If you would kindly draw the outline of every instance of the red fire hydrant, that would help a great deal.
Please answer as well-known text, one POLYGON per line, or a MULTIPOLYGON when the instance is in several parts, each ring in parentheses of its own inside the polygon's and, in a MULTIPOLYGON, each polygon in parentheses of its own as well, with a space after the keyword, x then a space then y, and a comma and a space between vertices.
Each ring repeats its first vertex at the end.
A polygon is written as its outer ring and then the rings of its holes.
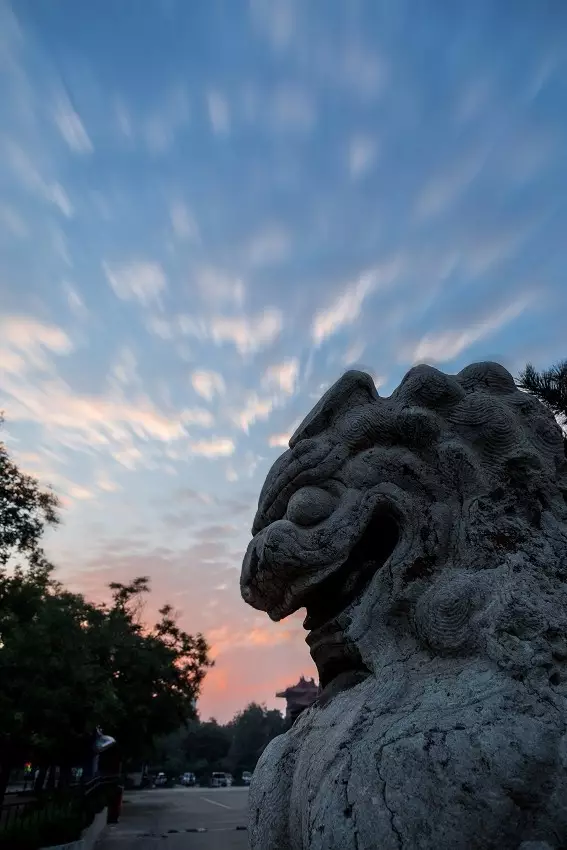
POLYGON ((123 793, 124 787, 119 785, 111 792, 107 813, 107 824, 114 824, 118 823, 122 807, 123 793))

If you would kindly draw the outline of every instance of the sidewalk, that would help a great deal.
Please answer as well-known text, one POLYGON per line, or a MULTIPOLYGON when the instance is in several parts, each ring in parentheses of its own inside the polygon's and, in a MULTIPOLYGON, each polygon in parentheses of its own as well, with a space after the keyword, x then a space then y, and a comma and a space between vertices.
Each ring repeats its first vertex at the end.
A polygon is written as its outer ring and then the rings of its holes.
POLYGON ((156 799, 152 800, 147 794, 142 798, 133 793, 124 797, 122 809, 118 824, 108 825, 95 846, 96 850, 153 850, 156 846, 158 836, 162 837, 160 827, 167 810, 167 802, 156 799))
POLYGON ((169 850, 246 850, 249 846, 247 829, 247 789, 189 789, 178 788, 149 791, 129 792, 125 797, 121 816, 118 824, 108 826, 95 846, 95 850, 169 850))

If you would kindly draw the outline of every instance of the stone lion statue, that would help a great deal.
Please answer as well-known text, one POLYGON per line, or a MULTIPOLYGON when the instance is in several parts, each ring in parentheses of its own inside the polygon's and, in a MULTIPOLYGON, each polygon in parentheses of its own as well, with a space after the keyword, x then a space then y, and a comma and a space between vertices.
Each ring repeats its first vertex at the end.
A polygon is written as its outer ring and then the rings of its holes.
POLYGON ((351 370, 327 391, 290 440, 290 448, 274 464, 264 484, 240 579, 243 599, 277 621, 304 607, 306 640, 319 673, 322 694, 285 734, 272 742, 259 761, 250 790, 250 837, 252 850, 490 850, 567 848, 567 465, 559 425, 537 399, 518 390, 511 375, 497 363, 477 363, 452 376, 425 365, 413 367, 390 397, 380 398, 369 375, 351 370))

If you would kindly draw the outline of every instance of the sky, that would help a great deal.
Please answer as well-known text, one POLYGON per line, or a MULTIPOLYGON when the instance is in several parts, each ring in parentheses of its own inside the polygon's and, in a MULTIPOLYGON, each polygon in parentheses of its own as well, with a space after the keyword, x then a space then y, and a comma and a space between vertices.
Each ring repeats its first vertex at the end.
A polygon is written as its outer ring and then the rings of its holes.
POLYGON ((239 572, 262 482, 294 429, 324 391, 348 367, 370 371, 382 395, 389 395, 412 364, 425 361, 453 373, 477 359, 496 359, 516 374, 529 359, 542 368, 567 355, 565 344, 567 151, 567 7, 563 0, 459 3, 370 0, 101 0, 78 3, 74 0, 0 0, 0 407, 7 417, 2 436, 20 466, 54 488, 61 498, 63 523, 45 542, 60 579, 93 599, 104 599, 108 583, 148 574, 153 585, 146 616, 169 600, 186 629, 208 637, 216 664, 207 677, 199 704, 200 715, 225 721, 252 700, 284 709, 274 692, 314 672, 299 614, 275 624, 239 599, 239 572))

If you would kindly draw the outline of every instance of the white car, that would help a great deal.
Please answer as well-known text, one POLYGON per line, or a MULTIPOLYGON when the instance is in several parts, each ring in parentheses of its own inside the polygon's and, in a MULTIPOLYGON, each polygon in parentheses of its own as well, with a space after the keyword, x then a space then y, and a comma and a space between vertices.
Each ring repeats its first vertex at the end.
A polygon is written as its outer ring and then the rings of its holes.
POLYGON ((246 786, 250 785, 250 784, 252 777, 252 773, 248 771, 243 771, 242 774, 242 778, 243 782, 246 786))
POLYGON ((212 787, 229 787, 232 785, 233 779, 231 775, 227 773, 221 772, 213 772, 212 775, 212 787))

